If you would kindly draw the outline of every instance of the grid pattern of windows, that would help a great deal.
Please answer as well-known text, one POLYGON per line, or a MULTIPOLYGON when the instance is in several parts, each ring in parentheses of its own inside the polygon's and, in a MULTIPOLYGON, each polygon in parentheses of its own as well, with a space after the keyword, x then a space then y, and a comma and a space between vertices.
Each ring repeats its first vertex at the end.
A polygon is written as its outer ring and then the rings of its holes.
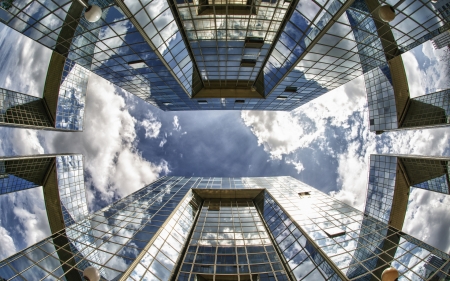
POLYGON ((305 237, 318 250, 325 254, 327 260, 332 262, 339 271, 351 280, 375 280, 380 279, 382 270, 390 263, 400 271, 399 280, 425 280, 427 260, 434 256, 443 259, 442 266, 438 269, 434 267, 434 274, 448 278, 449 273, 444 270, 449 264, 450 256, 398 230, 393 229, 386 224, 365 215, 361 212, 345 204, 322 193, 307 185, 289 177, 278 177, 274 178, 248 178, 243 180, 250 186, 262 188, 266 187, 268 193, 278 205, 282 207, 286 215, 299 226, 305 237), (335 237, 330 237, 325 233, 336 227, 346 231, 340 235, 335 237), (356 266, 365 269, 358 274, 353 273, 356 266), (399 248, 391 244, 394 237, 397 237, 399 248), (366 264, 371 264, 375 258, 378 264, 372 268, 366 264), (300 192, 309 192, 310 195, 298 197, 300 192), (372 247, 376 251, 369 251, 372 247), (383 243, 387 244, 383 249, 383 243))
POLYGON ((194 276, 201 280, 198 276, 211 280, 215 276, 219 278, 234 278, 234 280, 288 280, 270 239, 252 201, 247 199, 233 200, 220 199, 220 200, 206 199, 203 205, 193 233, 178 276, 178 280, 195 280, 194 276))
POLYGON ((369 8, 364 0, 356 0, 346 12, 346 13, 351 24, 358 49, 364 74, 375 68, 386 64, 386 57, 384 49, 378 34, 377 26, 370 14, 369 8))
POLYGON ((441 17, 439 17, 438 11, 436 11, 431 2, 422 0, 418 1, 410 0, 401 1, 397 0, 389 0, 388 3, 395 7, 396 15, 395 19, 389 23, 397 45, 401 48, 411 49, 409 46, 414 44, 417 39, 421 38, 443 26, 447 22, 441 17))
POLYGON ((45 109, 42 99, 32 96, 0 88, 0 123, 4 123, 12 125, 16 124, 22 126, 44 127, 51 128, 53 125, 45 109))
MULTIPOLYGON (((54 245, 52 237, 50 237, 30 247, 16 255, 9 258, 1 262, 0 263, 0 276, 6 280, 34 280, 46 277, 50 279, 56 279, 59 277, 64 275, 64 270, 59 259, 58 253, 57 251, 61 249, 55 244, 54 245)), ((53 238, 57 239, 60 234, 54 234, 53 238)))
POLYGON ((213 86, 212 81, 223 87, 244 86, 250 87, 254 83, 264 61, 289 7, 289 3, 281 1, 252 1, 243 3, 238 1, 229 1, 225 2, 228 8, 227 13, 218 13, 219 9, 224 2, 210 1, 208 8, 215 9, 215 13, 199 13, 205 1, 187 1, 178 1, 176 7, 197 65, 201 74, 201 78, 206 87, 213 86), (259 48, 245 48, 247 38, 258 38, 265 43, 259 48), (256 66, 241 66, 241 60, 256 60, 256 66), (240 6, 248 7, 248 12, 235 14, 235 9, 240 6), (250 10, 256 11, 254 15, 250 10))
MULTIPOLYGON (((121 8, 111 3, 104 4, 98 3, 103 8, 103 16, 95 25, 82 21, 83 28, 74 39, 69 57, 84 66, 86 61, 92 61, 91 70, 95 73, 127 91, 160 108, 166 108, 162 102, 171 102, 174 107, 180 107, 186 109, 185 104, 189 101, 189 97, 172 75, 161 59, 156 53, 134 25, 126 16, 121 8), (133 62, 143 62, 138 66, 134 66, 133 62), (84 51, 87 47, 94 50, 88 52, 84 51)), ((173 42, 179 42, 182 38, 173 38, 173 42)), ((183 81, 192 81, 185 77, 183 81)), ((132 2, 138 4, 137 0, 132 2)))
MULTIPOLYGON (((96 212, 85 219, 66 227, 64 232, 55 234, 50 238, 39 243, 50 244, 49 248, 56 249, 58 255, 62 253, 74 256, 74 262, 66 262, 62 264, 62 260, 44 266, 46 274, 52 279, 51 272, 55 277, 64 278, 72 270, 81 271, 87 266, 92 265, 98 268, 106 280, 112 280, 119 277, 130 266, 147 244, 159 230, 166 220, 189 191, 196 178, 169 177, 160 179, 153 183, 109 206, 96 212), (57 242, 61 240, 68 242, 62 243, 57 242), (60 270, 63 265, 64 271, 60 270)), ((44 262, 32 262, 24 256, 40 247, 35 245, 5 260, 0 263, 0 276, 7 279, 13 278, 17 274, 24 276, 21 272, 25 270, 30 277, 35 271, 37 276, 42 276, 44 262)), ((43 254, 38 250, 41 255, 41 260, 45 260, 56 253, 47 251, 43 254)), ((36 279, 23 277, 27 280, 36 279)))
POLYGON ((77 131, 83 130, 83 126, 85 106, 85 102, 86 92, 90 71, 79 65, 69 59, 66 59, 61 84, 59 90, 58 100, 56 114, 56 119, 55 128, 59 129, 77 131))
POLYGON ((273 199, 267 192, 263 192, 255 199, 256 205, 260 210, 266 224, 276 242, 282 254, 290 269, 291 273, 295 278, 295 280, 342 280, 330 265, 317 250, 315 246, 307 239, 300 228, 296 226, 288 216, 273 199))
POLYGON ((397 159, 396 157, 380 155, 371 155, 370 162, 369 180, 365 210, 364 213, 384 223, 388 223, 389 221, 395 186, 397 163, 397 159))
POLYGON ((171 10, 167 0, 147 1, 134 1, 128 0, 124 3, 135 18, 153 45, 155 49, 170 67, 172 71, 182 84, 186 92, 190 96, 192 91, 193 71, 195 71, 193 67, 193 63, 189 55, 171 10))
POLYGON ((413 185, 413 187, 415 187, 428 190, 442 193, 449 194, 449 178, 448 174, 446 174, 439 177, 438 177, 413 185))
POLYGON ((399 280, 445 280, 449 277, 448 266, 449 255, 435 249, 424 243, 414 238, 375 220, 369 217, 364 217, 361 226, 359 235, 350 266, 347 272, 347 277, 351 280, 373 280, 373 275, 380 277, 382 271, 390 264, 398 270, 400 275, 399 280), (428 260, 439 259, 441 262, 432 266, 428 260))
MULTIPOLYGON (((288 280, 281 263, 286 265, 295 279, 320 280, 379 280, 383 269, 390 264, 400 271, 399 280, 432 280, 438 278, 445 280, 449 278, 450 256, 384 223, 383 214, 367 211, 363 213, 313 188, 290 177, 248 178, 195 178, 169 177, 163 178, 78 222, 0 263, 0 276, 5 279, 42 277, 67 279, 71 270, 77 273, 90 264, 98 267, 104 279, 110 280, 129 277, 122 274, 131 266, 133 273, 129 280, 144 280, 148 277, 166 280, 175 271, 181 251, 185 251, 182 262, 177 273, 180 280, 211 280, 211 276, 240 275, 240 280, 264 279, 288 280), (217 194, 218 189, 265 189, 253 201, 240 199, 206 199, 193 226, 200 201, 190 189, 196 188, 201 189, 211 189, 217 194), (73 257, 69 259, 61 259, 64 254, 73 257)), ((373 186, 389 189, 390 171, 397 166, 397 158, 377 155, 371 157, 371 170, 369 182, 368 204, 374 208, 379 204, 389 203, 384 194, 375 194, 373 186), (375 173, 379 181, 372 180, 375 173)))
POLYGON ((310 44, 329 23, 333 16, 335 16, 346 1, 338 1, 334 0, 326 1, 319 1, 305 0, 298 3, 295 10, 283 30, 281 35, 266 64, 263 69, 265 89, 267 95, 271 92, 280 79, 292 69, 310 44))
POLYGON ((374 69, 364 74, 365 83, 369 109, 370 131, 380 131, 388 129, 398 129, 397 116, 397 112, 394 92, 390 70, 386 63, 386 65, 374 69))
POLYGON ((68 14, 68 11, 73 1, 65 0, 54 1, 50 0, 36 1, 13 1, 3 0, 0 12, 0 21, 31 38, 52 49, 56 47, 59 34, 66 18, 68 14))
MULTIPOLYGON (((343 17, 339 19, 341 25, 346 24, 351 26, 354 36, 350 35, 344 36, 338 33, 325 34, 321 41, 332 42, 341 39, 340 45, 322 47, 322 51, 328 51, 332 47, 330 54, 339 54, 334 62, 338 67, 319 68, 312 71, 327 74, 326 70, 334 70, 323 77, 307 75, 301 65, 312 63, 303 60, 294 65, 311 42, 302 38, 302 32, 310 32, 306 38, 314 39, 323 28, 319 27, 310 28, 310 20, 298 16, 295 12, 286 28, 296 32, 286 32, 288 41, 283 41, 284 32, 280 38, 278 52, 274 51, 264 69, 265 77, 266 94, 279 96, 286 86, 295 86, 299 88, 296 94, 290 94, 291 98, 287 98, 294 104, 293 109, 357 77, 362 65, 364 73, 386 63, 385 56, 391 58, 411 49, 439 34, 444 32, 450 27, 443 19, 438 16, 437 12, 429 1, 385 1, 395 7, 397 15, 394 21, 390 22, 388 29, 384 28, 385 24, 378 19, 372 18, 372 13, 377 13, 368 8, 364 0, 356 0, 347 10, 343 17), (357 48, 344 48, 340 51, 339 47, 350 44, 357 44, 357 48), (348 69, 348 60, 352 63, 359 63, 348 69), (337 34, 341 37, 334 40, 329 37, 337 34), (295 56, 287 57, 296 50, 299 53, 295 56), (286 75, 277 87, 273 88, 284 75, 286 75), (352 67, 356 68, 357 72, 351 72, 352 67), (380 36, 384 40, 381 45, 380 36), (349 59, 356 53, 353 59, 349 59), (292 37, 297 34, 297 38, 292 37), (301 87, 306 83, 306 87, 301 87)), ((323 27, 329 22, 329 18, 336 13, 341 4, 336 0, 337 4, 336 9, 323 13, 320 8, 316 8, 318 17, 324 14, 322 21, 323 27)), ((312 6, 317 6, 315 2, 311 1, 312 6)), ((320 61, 316 66, 323 66, 320 61)), ((346 30, 341 26, 338 30, 346 30)), ((318 62, 319 57, 312 62, 318 62)), ((300 1, 299 6, 303 2, 309 1, 300 1)), ((308 11, 308 8, 301 11, 308 11)), ((330 0, 326 5, 330 5, 330 0)))
POLYGON ((181 252, 186 242, 201 203, 201 199, 190 191, 175 212, 175 213, 157 235, 155 239, 146 248, 140 255, 137 263, 127 280, 169 280, 176 266, 180 261, 181 252))
MULTIPOLYGON (((175 109, 188 109, 187 104, 195 108, 195 104, 191 102, 183 89, 173 77, 160 59, 120 8, 112 4, 113 1, 94 1, 93 4, 99 5, 103 11, 102 19, 95 23, 88 23, 83 16, 74 31, 73 26, 73 21, 81 18, 72 4, 77 2, 63 0, 61 1, 44 0, 40 1, 13 1, 8 9, 0 9, 0 20, 11 27, 42 44, 52 49, 56 49, 72 61, 90 70, 127 91, 165 110, 164 102, 170 101, 175 109), (141 61, 145 62, 145 67, 136 69, 127 64, 134 61, 141 61), (61 48, 64 43, 70 43, 70 48, 65 49, 61 48)), ((181 41, 179 36, 170 42, 181 41)), ((174 49, 171 54, 177 55, 174 49)), ((191 79, 184 79, 190 83, 191 79)))
POLYGON ((56 166, 58 186, 59 194, 65 225, 68 226, 83 219, 88 215, 88 211, 84 181, 83 159, 83 155, 65 155, 56 157, 56 166))
POLYGON ((402 128, 413 127, 421 127, 433 125, 435 126, 440 125, 447 125, 450 121, 450 89, 449 89, 421 96, 411 99, 409 107, 404 120, 401 125, 402 128))
POLYGON ((425 158, 409 157, 399 157, 401 165, 405 169, 409 182, 411 186, 445 194, 449 194, 449 160, 437 160, 425 158))
POLYGON ((22 159, 17 159, 17 160, 5 158, 6 159, 0 159, 0 195, 36 187, 42 185, 49 168, 53 162, 53 158, 49 157, 42 158, 22 159))
MULTIPOLYGON (((291 109, 306 103, 327 92, 338 87, 363 74, 359 51, 360 47, 355 39, 355 31, 349 16, 347 14, 343 14, 320 39, 294 68, 273 91, 272 95, 278 96, 282 95, 286 96, 287 100, 292 102, 291 109), (297 89, 292 92, 285 92, 286 87, 293 87, 297 89)), ((279 108, 284 108, 286 100, 279 103, 279 108)), ((288 36, 283 34, 280 40, 283 43, 283 36, 288 36)), ((282 53, 287 53, 287 49, 282 53)))

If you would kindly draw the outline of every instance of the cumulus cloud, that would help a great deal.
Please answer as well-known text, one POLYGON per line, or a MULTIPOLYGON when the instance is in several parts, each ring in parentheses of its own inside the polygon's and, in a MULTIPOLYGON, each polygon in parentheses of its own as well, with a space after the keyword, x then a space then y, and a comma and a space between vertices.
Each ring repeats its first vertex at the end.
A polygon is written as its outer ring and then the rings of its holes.
POLYGON ((450 221, 450 196, 434 192, 431 192, 416 188, 412 188, 409 198, 409 202, 404 224, 403 231, 411 234, 415 237, 428 243, 433 246, 447 253, 450 252, 450 232, 449 225, 442 222, 446 222, 450 221))
POLYGON ((443 89, 450 87, 449 80, 450 80, 449 73, 449 53, 448 49, 436 49, 432 46, 431 41, 428 41, 422 45, 422 51, 424 55, 430 62, 424 66, 423 65, 422 78, 425 82, 425 86, 427 91, 426 93, 432 93, 437 91, 443 89))
POLYGON ((402 58, 404 65, 407 77, 410 94, 410 97, 415 97, 420 96, 425 94, 425 90, 422 84, 422 73, 420 69, 419 64, 416 58, 412 52, 407 52, 402 55, 402 58))
POLYGON ((145 130, 145 138, 156 138, 159 134, 162 125, 154 115, 151 112, 147 113, 147 114, 145 119, 139 122, 140 126, 142 126, 145 130))
POLYGON ((289 159, 286 159, 286 163, 291 164, 294 166, 298 174, 302 172, 305 169, 303 163, 301 161, 297 161, 289 159))
POLYGON ((402 54, 402 56, 406 72, 410 91, 410 96, 415 97, 436 92, 450 87, 449 78, 449 60, 448 62, 449 52, 445 49, 441 49, 435 50, 430 40, 415 49, 413 51, 402 54))
POLYGON ((0 228, 0 241, 4 241, 0 251, 0 256, 6 257, 43 239, 47 237, 51 234, 48 222, 43 195, 42 188, 40 187, 2 195, 0 199, 1 204, 0 208, 1 212, 2 224, 0 228))
POLYGON ((296 155, 303 149, 307 149, 313 146, 337 161, 337 182, 338 190, 331 193, 336 198, 360 210, 364 209, 367 187, 368 170, 370 154, 379 153, 413 154, 424 155, 442 155, 449 147, 448 141, 450 134, 447 128, 402 131, 385 133, 381 135, 376 135, 369 130, 368 110, 363 76, 346 84, 289 113, 281 112, 242 112, 241 116, 245 124, 250 128, 257 138, 258 144, 263 146, 272 159, 280 159, 284 157, 300 174, 311 163, 312 159, 302 159, 296 155))
POLYGON ((181 125, 180 127, 178 116, 177 117, 175 114, 174 119, 172 123, 175 131, 180 131, 181 129, 181 125))
POLYGON ((20 34, 16 31, 0 23, 0 48, 2 51, 0 54, 0 60, 2 63, 2 71, 0 71, 0 88, 4 88, 33 96, 42 97, 43 93, 44 84, 47 72, 47 68, 51 54, 51 50, 32 40, 20 34))
POLYGON ((353 113, 355 109, 363 106, 365 102, 365 93, 359 90, 364 87, 364 79, 360 77, 349 83, 291 112, 251 111, 243 111, 241 116, 245 124, 249 127, 258 139, 258 144, 263 146, 273 159, 281 159, 282 155, 286 155, 300 148, 306 148, 310 146, 312 142, 318 142, 322 143, 323 149, 327 149, 325 145, 327 140, 324 137, 325 130, 328 125, 343 126, 350 127, 346 123, 349 115, 353 113))
POLYGON ((4 228, 0 226, 0 245, 3 245, 0 249, 0 260, 2 260, 16 253, 17 251, 16 247, 10 233, 4 228))
MULTIPOLYGON (((89 173, 88 183, 95 187, 95 192, 100 195, 102 200, 110 202, 115 198, 124 196, 141 188, 147 184, 155 180, 162 174, 169 173, 168 162, 152 163, 144 159, 136 148, 137 144, 136 125, 142 125, 145 130, 147 136, 156 137, 161 125, 155 118, 147 118, 143 124, 130 115, 123 98, 117 94, 118 88, 96 75, 92 75, 88 85, 85 120, 85 129, 83 133, 54 133, 54 137, 45 137, 47 149, 51 152, 64 152, 83 153, 85 169, 89 173)), ((89 189, 89 200, 93 200, 94 190, 89 189)))
POLYGON ((162 140, 160 142, 159 147, 163 148, 162 147, 167 143, 167 133, 166 133, 162 140))
POLYGON ((42 154, 44 153, 44 149, 40 142, 39 137, 39 132, 35 130, 23 129, 17 129, 9 127, 0 127, 0 135, 3 137, 0 140, 0 155, 31 155, 42 154))

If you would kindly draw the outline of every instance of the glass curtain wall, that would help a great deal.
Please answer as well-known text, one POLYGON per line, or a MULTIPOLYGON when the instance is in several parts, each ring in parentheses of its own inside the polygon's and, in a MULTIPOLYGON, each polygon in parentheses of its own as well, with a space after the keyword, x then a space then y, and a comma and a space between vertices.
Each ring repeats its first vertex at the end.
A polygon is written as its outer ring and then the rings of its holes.
POLYGON ((222 199, 210 200, 206 199, 201 210, 178 276, 178 280, 289 280, 254 204, 251 199, 222 199))

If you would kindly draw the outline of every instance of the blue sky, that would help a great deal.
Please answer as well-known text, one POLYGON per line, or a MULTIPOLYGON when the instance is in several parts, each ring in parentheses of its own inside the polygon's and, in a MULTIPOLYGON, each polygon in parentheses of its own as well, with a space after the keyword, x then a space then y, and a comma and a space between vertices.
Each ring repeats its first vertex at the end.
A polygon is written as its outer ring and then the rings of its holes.
MULTIPOLYGON (((85 174, 90 210, 94 211, 138 189, 163 175, 236 177, 251 176, 292 176, 359 209, 363 209, 366 195, 369 154, 374 153, 388 153, 450 156, 449 128, 384 133, 379 135, 369 132, 367 104, 363 78, 358 78, 339 88, 292 112, 234 111, 210 111, 164 112, 123 91, 93 73, 88 85, 84 131, 80 133, 41 131, 0 127, 0 154, 5 156, 50 153, 83 153, 85 160, 85 174)), ((31 190, 0 196, 0 244, 9 246, 0 248, 0 260, 48 236, 50 231, 47 222, 41 187, 31 190)), ((50 51, 0 24, 0 87, 41 97, 50 51)), ((450 248, 450 234, 450 196, 439 196, 414 190, 410 197, 410 206, 404 230, 447 252, 450 248)), ((427 43, 403 55, 412 96, 417 96, 448 87, 448 77, 444 77, 444 65, 437 59, 443 54, 427 43)))

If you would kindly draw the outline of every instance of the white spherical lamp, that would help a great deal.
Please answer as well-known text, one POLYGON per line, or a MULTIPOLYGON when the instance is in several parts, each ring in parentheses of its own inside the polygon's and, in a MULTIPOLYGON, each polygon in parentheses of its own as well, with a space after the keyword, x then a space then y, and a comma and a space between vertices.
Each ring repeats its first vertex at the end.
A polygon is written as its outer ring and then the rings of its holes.
POLYGON ((91 5, 93 6, 89 6, 85 11, 85 17, 87 21, 91 22, 95 22, 99 20, 102 14, 102 11, 100 7, 96 5, 91 5))
POLYGON ((99 281, 100 279, 100 273, 98 269, 92 266, 88 267, 83 271, 83 276, 86 281, 99 281))
POLYGON ((392 6, 388 5, 384 5, 380 7, 379 12, 379 17, 385 22, 391 22, 395 17, 395 11, 392 6))
POLYGON ((386 268, 382 273, 381 277, 382 281, 394 281, 398 280, 399 275, 398 270, 392 267, 388 267, 390 268, 386 268))

